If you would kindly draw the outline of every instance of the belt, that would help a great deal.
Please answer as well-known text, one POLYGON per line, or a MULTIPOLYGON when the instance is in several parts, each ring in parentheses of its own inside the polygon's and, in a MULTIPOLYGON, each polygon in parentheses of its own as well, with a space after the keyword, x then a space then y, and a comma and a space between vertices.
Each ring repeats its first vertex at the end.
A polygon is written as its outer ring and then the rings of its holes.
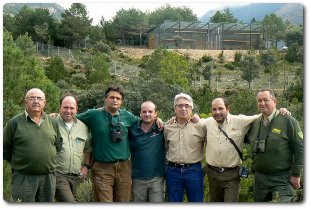
POLYGON ((182 168, 188 167, 195 164, 200 163, 200 162, 189 164, 180 164, 169 161, 168 160, 168 165, 173 167, 182 168))
POLYGON ((107 163, 116 164, 123 161, 127 161, 126 160, 120 159, 118 160, 117 160, 109 162, 104 162, 107 163))
POLYGON ((67 173, 64 175, 75 176, 79 176, 79 174, 71 173, 67 173))
POLYGON ((209 168, 219 173, 222 173, 227 171, 234 170, 238 168, 238 166, 234 167, 217 167, 209 165, 208 166, 209 168))

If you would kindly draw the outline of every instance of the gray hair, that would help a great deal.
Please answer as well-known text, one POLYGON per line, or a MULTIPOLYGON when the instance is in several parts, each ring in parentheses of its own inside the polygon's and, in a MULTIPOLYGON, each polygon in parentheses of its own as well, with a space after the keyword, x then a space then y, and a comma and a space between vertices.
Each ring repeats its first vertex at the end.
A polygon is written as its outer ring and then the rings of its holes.
POLYGON ((179 93, 181 94, 177 94, 174 99, 174 107, 176 107, 178 100, 182 98, 187 100, 190 104, 190 105, 192 108, 192 109, 194 108, 193 104, 193 100, 190 95, 183 93, 179 93))

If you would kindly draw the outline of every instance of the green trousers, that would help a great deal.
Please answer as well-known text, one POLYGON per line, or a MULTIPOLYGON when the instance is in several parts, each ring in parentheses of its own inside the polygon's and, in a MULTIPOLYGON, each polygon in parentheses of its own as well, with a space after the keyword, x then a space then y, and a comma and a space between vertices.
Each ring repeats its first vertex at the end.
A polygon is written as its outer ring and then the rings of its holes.
POLYGON ((54 202, 54 198, 56 187, 56 178, 55 173, 46 174, 42 175, 34 175, 24 174, 17 171, 13 171, 11 184, 12 188, 12 200, 15 202, 54 202))
POLYGON ((289 174, 274 176, 270 175, 266 175, 262 173, 258 172, 255 172, 254 196, 254 201, 257 202, 268 202, 272 201, 279 202, 290 202, 294 196, 296 192, 296 191, 292 186, 290 183, 290 178, 289 174))
POLYGON ((209 184, 210 202, 238 202, 239 195, 240 191, 240 184, 239 169, 235 169, 226 171, 220 173, 208 167, 206 167, 206 171, 208 179, 209 184))

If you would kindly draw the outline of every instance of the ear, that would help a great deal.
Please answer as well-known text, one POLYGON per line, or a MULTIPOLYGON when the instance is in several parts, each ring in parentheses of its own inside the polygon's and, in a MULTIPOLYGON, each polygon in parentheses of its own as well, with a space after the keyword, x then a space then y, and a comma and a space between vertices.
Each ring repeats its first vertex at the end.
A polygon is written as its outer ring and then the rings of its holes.
POLYGON ((227 108, 228 112, 232 111, 231 110, 231 107, 229 105, 227 108))

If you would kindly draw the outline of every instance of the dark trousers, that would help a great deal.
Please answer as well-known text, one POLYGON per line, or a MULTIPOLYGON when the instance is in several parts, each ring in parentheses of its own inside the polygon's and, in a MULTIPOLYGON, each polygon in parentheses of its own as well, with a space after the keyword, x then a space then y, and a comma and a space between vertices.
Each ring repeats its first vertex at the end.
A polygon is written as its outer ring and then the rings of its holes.
POLYGON ((208 167, 207 168, 207 175, 209 184, 210 202, 238 202, 239 195, 240 191, 240 183, 239 170, 238 168, 231 170, 225 171, 221 173, 214 170, 208 167))
POLYGON ((183 202, 184 194, 184 190, 186 191, 189 202, 203 202, 204 195, 203 184, 203 176, 201 167, 201 163, 195 163, 190 166, 182 168, 174 167, 169 165, 167 166, 166 179, 167 193, 169 202, 183 202))
POLYGON ((54 202, 54 198, 56 185, 56 180, 55 173, 52 173, 40 175, 34 175, 24 174, 17 171, 14 171, 12 175, 12 183, 11 181, 12 189, 12 198, 14 202, 54 202))
POLYGON ((56 192, 55 197, 56 201, 61 202, 76 202, 76 197, 75 197, 78 185, 81 180, 78 175, 61 174, 57 172, 56 175, 56 192))
POLYGON ((294 196, 296 192, 296 190, 294 189, 290 183, 290 177, 288 173, 284 175, 273 176, 264 174, 259 172, 255 172, 254 196, 254 201, 257 202, 269 202, 273 200, 277 202, 290 202, 294 196))

